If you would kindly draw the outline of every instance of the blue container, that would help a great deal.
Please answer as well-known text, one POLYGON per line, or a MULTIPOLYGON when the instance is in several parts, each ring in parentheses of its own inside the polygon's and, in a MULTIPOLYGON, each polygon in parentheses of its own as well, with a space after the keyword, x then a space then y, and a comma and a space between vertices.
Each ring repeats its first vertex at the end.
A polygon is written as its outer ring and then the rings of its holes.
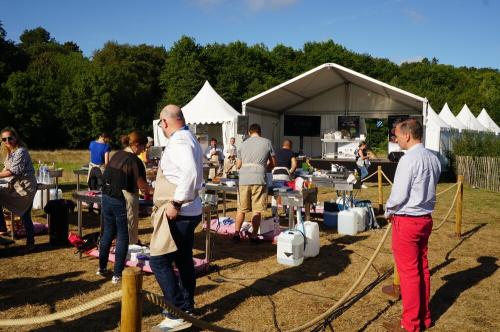
POLYGON ((338 213, 340 212, 332 212, 324 211, 324 224, 326 227, 333 228, 337 228, 338 226, 338 213))

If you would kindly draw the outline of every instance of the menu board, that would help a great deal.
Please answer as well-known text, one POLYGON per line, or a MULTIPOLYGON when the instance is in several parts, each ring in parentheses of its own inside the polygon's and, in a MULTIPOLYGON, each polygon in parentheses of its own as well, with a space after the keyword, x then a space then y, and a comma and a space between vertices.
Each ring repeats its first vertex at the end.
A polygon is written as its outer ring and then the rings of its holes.
POLYGON ((344 136, 348 136, 347 135, 351 138, 356 138, 360 136, 360 117, 358 116, 339 116, 338 119, 338 130, 342 132, 344 136))

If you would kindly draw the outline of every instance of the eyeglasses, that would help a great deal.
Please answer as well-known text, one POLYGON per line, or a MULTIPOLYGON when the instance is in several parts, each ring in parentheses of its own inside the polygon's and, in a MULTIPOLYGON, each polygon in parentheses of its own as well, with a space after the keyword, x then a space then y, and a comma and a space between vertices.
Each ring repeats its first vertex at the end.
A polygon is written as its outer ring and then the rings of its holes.
POLYGON ((10 136, 8 137, 2 137, 2 141, 4 142, 9 141, 9 142, 13 140, 15 138, 10 136))
POLYGON ((162 119, 161 119, 157 122, 157 126, 160 127, 161 127, 161 125, 164 120, 162 119))

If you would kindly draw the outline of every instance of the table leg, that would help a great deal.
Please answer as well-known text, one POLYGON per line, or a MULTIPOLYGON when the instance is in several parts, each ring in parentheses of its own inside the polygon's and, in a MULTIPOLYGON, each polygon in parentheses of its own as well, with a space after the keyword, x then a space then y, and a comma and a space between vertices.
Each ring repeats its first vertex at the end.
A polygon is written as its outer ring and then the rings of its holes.
MULTIPOLYGON (((78 214, 77 212, 78 228, 78 234, 81 238, 82 234, 82 204, 80 200, 77 200, 77 206, 78 214)), ((79 257, 81 260, 82 255, 80 252, 79 257)))
POLYGON ((310 202, 306 202, 304 203, 305 215, 305 220, 303 221, 310 221, 310 214, 311 204, 310 202))
POLYGON ((208 265, 211 259, 211 248, 210 244, 211 232, 211 206, 208 213, 208 218, 207 215, 204 210, 202 219, 203 217, 202 223, 204 220, 206 229, 205 254, 205 259, 207 266, 207 271, 208 269, 208 265))
POLYGON ((226 216, 226 192, 227 191, 223 190, 223 216, 226 216))
POLYGON ((79 191, 79 175, 80 177, 79 173, 75 174, 77 175, 77 183, 76 186, 77 184, 76 190, 79 191))
POLYGON ((56 200, 59 199, 58 196, 58 178, 57 176, 55 180, 56 188, 56 200))
POLYGON ((295 222, 294 221, 294 207, 295 206, 292 205, 288 206, 289 212, 289 229, 293 229, 294 227, 295 222))

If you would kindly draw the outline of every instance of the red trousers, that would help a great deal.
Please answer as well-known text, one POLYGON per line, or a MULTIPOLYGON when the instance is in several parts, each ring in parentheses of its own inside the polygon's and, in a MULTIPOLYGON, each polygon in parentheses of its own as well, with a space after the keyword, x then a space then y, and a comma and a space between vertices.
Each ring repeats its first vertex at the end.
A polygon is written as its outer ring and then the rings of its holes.
POLYGON ((403 310, 401 324, 408 332, 420 331, 422 327, 429 328, 431 324, 431 317, 429 309, 430 289, 430 275, 427 256, 428 248, 428 240, 432 230, 432 217, 429 215, 417 217, 405 216, 396 216, 393 217, 392 240, 392 249, 400 279, 400 285, 403 310))

